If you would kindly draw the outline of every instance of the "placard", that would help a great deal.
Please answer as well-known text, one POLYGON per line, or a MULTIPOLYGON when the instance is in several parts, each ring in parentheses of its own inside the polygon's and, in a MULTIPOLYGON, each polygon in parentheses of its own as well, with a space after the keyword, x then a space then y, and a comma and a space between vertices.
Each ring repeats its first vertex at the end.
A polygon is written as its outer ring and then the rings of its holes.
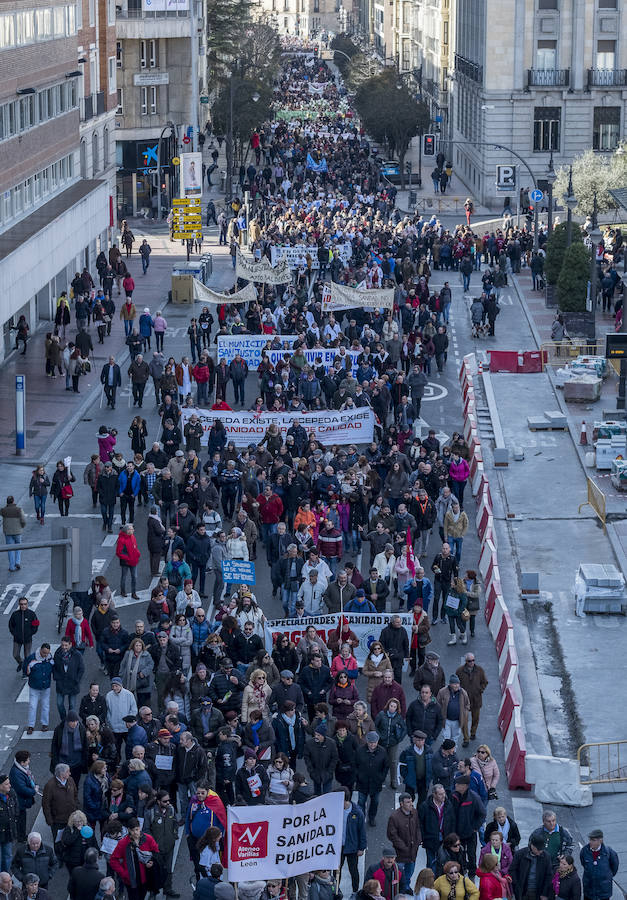
POLYGON ((223 580, 228 583, 234 583, 254 585, 256 583, 255 574, 255 563, 242 560, 225 560, 221 561, 223 580))

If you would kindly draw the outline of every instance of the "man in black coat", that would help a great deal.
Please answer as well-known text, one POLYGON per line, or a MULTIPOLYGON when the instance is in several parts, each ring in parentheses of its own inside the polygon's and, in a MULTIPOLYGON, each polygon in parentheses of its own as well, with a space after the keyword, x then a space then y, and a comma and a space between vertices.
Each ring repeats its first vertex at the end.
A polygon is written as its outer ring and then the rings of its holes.
POLYGON ((458 770, 458 758, 456 754, 456 747, 455 742, 451 739, 445 739, 433 756, 432 763, 432 771, 434 782, 441 783, 449 794, 452 793, 455 776, 458 770))
POLYGON ((178 669, 182 668, 180 651, 178 647, 170 641, 167 633, 161 630, 157 635, 157 644, 149 647, 148 650, 154 662, 155 684, 158 696, 158 706, 160 710, 163 706, 163 699, 167 683, 172 673, 178 669), (162 670, 167 668, 167 672, 162 670), (164 665, 160 665, 163 661, 164 665))
POLYGON ((68 888, 71 900, 94 900, 98 892, 102 875, 98 867, 98 849, 90 846, 86 851, 83 865, 74 868, 71 873, 68 888))
POLYGON ((1 863, 7 872, 10 868, 13 844, 17 837, 19 806, 16 793, 11 786, 9 774, 1 774, 0 779, 0 794, 2 798, 0 802, 0 839, 1 863))
POLYGON ((378 571, 374 566, 370 570, 369 577, 364 583, 363 587, 366 593, 366 597, 373 602, 378 613, 385 612, 386 599, 389 594, 389 587, 387 581, 379 577, 378 571))
POLYGON ((366 804, 369 800, 369 807, 367 813, 369 827, 375 827, 380 795, 389 767, 386 751, 379 744, 379 736, 376 731, 366 733, 366 743, 357 749, 356 760, 356 786, 358 793, 358 804, 366 816, 366 804))
POLYGON ((115 410, 116 391, 121 385, 121 378, 120 367, 116 364, 114 356, 110 356, 108 362, 102 367, 100 379, 103 386, 105 395, 107 398, 107 406, 115 410))
POLYGON ((196 524, 196 529, 189 537, 186 542, 186 557, 191 569, 191 576, 195 587, 196 581, 199 575, 199 596, 203 599, 207 597, 205 590, 206 571, 211 551, 211 539, 206 533, 206 528, 205 524, 202 520, 196 524))
POLYGON ((456 816, 452 803, 448 798, 445 789, 441 784, 435 783, 433 787, 431 796, 420 805, 418 810, 422 837, 422 842, 426 852, 427 860, 427 866, 435 872, 436 868, 438 851, 445 836, 455 831, 456 816))
POLYGON ((509 871, 512 882, 515 900, 546 900, 551 895, 553 871, 549 854, 544 850, 545 840, 540 836, 531 836, 528 847, 515 852, 509 871), (530 875, 535 886, 530 886, 530 875))
POLYGON ((476 865, 477 832, 485 820, 486 808, 480 797, 470 789, 470 775, 463 775, 455 781, 455 789, 451 798, 456 814, 456 823, 455 832, 459 835, 466 858, 466 871, 474 873, 476 865))
POLYGON ((9 631, 13 638, 13 656, 17 664, 17 671, 21 671, 23 664, 21 656, 21 648, 23 647, 24 660, 31 654, 32 637, 38 631, 39 621, 35 612, 28 609, 28 597, 20 597, 18 601, 18 608, 11 614, 8 624, 9 631))
POLYGON ((54 773, 56 766, 61 763, 68 765, 70 769, 70 774, 78 788, 82 772, 86 769, 87 753, 86 729, 79 719, 78 715, 74 710, 70 710, 65 721, 60 722, 54 730, 51 745, 51 760, 50 771, 54 773))
POLYGON ((315 704, 327 701, 327 694, 333 683, 329 667, 323 664, 321 654, 313 654, 310 663, 300 672, 299 681, 308 710, 309 722, 315 717, 315 704))
POLYGON ((406 630, 401 626, 401 616, 395 615, 391 617, 390 624, 383 628, 380 635, 380 641, 391 662, 394 674, 394 680, 401 684, 404 659, 409 658, 409 642, 406 630))
POLYGON ((53 677, 55 681, 57 705, 61 721, 65 720, 66 715, 65 698, 68 698, 68 711, 77 709, 80 690, 80 683, 85 670, 83 656, 79 651, 72 647, 72 641, 68 635, 61 638, 61 645, 55 652, 53 659, 53 677))
POLYGON ((40 834, 36 832, 31 832, 25 843, 19 845, 13 858, 11 872, 17 879, 23 883, 27 873, 34 873, 39 877, 41 886, 46 888, 58 865, 56 856, 52 847, 43 843, 40 834))
POLYGON ((315 797, 330 792, 333 784, 333 777, 338 760, 338 751, 336 743, 326 735, 326 729, 318 725, 314 732, 314 736, 305 742, 303 758, 308 772, 312 780, 315 797))
POLYGON ((433 696, 430 687, 425 684, 420 690, 420 696, 411 703, 407 710, 406 722, 409 735, 416 730, 424 731, 427 736, 427 745, 433 744, 443 727, 443 720, 440 705, 433 696))
POLYGON ((113 469, 112 462, 107 459, 104 463, 104 467, 98 478, 97 484, 98 496, 103 524, 102 528, 110 534, 113 533, 113 519, 118 493, 118 478, 117 474, 113 469))

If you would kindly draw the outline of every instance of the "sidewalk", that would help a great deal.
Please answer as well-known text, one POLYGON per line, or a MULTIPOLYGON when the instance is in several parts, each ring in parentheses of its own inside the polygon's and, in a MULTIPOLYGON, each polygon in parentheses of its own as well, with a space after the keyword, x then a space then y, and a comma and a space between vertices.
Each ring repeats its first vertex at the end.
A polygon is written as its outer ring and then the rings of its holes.
MULTIPOLYGON (((126 362, 128 358, 123 324, 119 318, 119 311, 124 299, 124 291, 119 297, 114 285, 113 299, 116 305, 111 334, 102 345, 98 343, 96 327, 92 324, 89 329, 94 345, 92 372, 81 378, 78 395, 65 389, 65 376, 50 379, 45 372, 45 337, 54 325, 46 323, 29 339, 26 356, 12 352, 4 364, 0 384, 0 408, 7 426, 0 435, 0 462, 35 462, 47 456, 61 426, 66 426, 86 411, 92 401, 94 389, 98 388, 101 368, 111 354, 121 363, 123 384, 126 383, 126 362), (15 457, 15 377, 18 373, 26 375, 26 457, 15 457)), ((172 266, 186 261, 186 253, 180 242, 170 242, 166 226, 135 219, 131 225, 136 239, 132 256, 126 263, 136 283, 133 299, 139 316, 147 306, 153 314, 167 306, 172 266), (141 262, 137 249, 145 236, 153 249, 147 274, 142 274, 141 262)), ((203 249, 214 253, 214 273, 212 285, 223 279, 221 257, 216 246, 217 238, 204 242, 203 249)), ((76 334, 74 313, 66 333, 71 341, 76 334)), ((191 314, 190 307, 180 307, 188 318, 191 314)), ((171 316, 177 308, 170 306, 165 314, 171 316)))

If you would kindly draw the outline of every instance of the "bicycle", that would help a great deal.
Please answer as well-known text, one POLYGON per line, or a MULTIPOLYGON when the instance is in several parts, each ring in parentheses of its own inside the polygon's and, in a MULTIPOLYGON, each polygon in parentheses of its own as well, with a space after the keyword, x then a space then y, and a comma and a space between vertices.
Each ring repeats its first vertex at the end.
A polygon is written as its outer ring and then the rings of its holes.
POLYGON ((60 634, 62 630, 65 619, 67 617, 71 599, 71 595, 69 590, 66 590, 59 596, 57 626, 57 633, 60 634))

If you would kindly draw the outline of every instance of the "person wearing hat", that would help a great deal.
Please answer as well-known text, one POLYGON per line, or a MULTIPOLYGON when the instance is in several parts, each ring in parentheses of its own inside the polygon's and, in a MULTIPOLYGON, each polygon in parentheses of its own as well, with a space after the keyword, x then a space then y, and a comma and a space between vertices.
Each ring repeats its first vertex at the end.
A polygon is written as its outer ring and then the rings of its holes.
POLYGON ((380 795, 388 770, 387 752, 379 744, 379 734, 375 731, 366 733, 366 743, 358 748, 356 756, 356 788, 358 792, 358 804, 368 819, 369 827, 375 827, 380 795))
POLYGON ((369 614, 376 613, 376 608, 374 603, 366 597, 366 591, 362 588, 357 588, 355 595, 344 607, 344 611, 348 613, 369 614))
POLYGON ((256 751, 247 746, 244 751, 244 762, 241 768, 237 770, 235 778, 235 786, 236 801, 241 801, 248 806, 255 806, 264 804, 269 784, 269 779, 264 766, 258 762, 256 751))
POLYGON ((432 779, 432 752, 427 744, 427 734, 423 731, 416 728, 411 735, 409 745, 401 753, 399 759, 401 777, 404 782, 405 790, 412 800, 418 797, 417 807, 424 802, 427 796, 428 787, 432 779))
POLYGON ((412 796, 408 793, 402 793, 399 797, 399 808, 389 816, 387 827, 387 837, 391 842, 396 854, 396 862, 401 874, 400 891, 405 892, 411 889, 411 879, 415 866, 416 857, 422 840, 418 812, 414 806, 412 796))
POLYGON ((381 887, 381 896, 387 900, 394 900, 400 894, 401 873, 396 860, 397 856, 395 850, 391 848, 384 848, 382 852, 382 859, 378 862, 371 864, 365 874, 365 883, 372 879, 379 883, 381 887))
POLYGON ((158 730, 155 740, 146 745, 145 758, 148 763, 153 765, 155 774, 153 780, 153 786, 156 790, 163 789, 174 793, 176 778, 176 746, 171 733, 167 728, 163 727, 158 730), (155 766, 157 756, 161 757, 160 767, 155 766))
POLYGON ((303 756, 306 767, 313 784, 315 797, 332 791, 333 777, 338 760, 338 753, 337 744, 327 736, 327 728, 319 724, 314 731, 313 737, 308 739, 305 743, 303 756))
POLYGON ((436 697, 438 693, 446 684, 446 679, 444 671, 440 663, 440 656, 435 650, 431 649, 426 652, 424 665, 417 667, 413 682, 414 688, 419 692, 424 683, 429 686, 434 697, 436 697))
POLYGON ((449 794, 452 793, 455 775, 458 770, 458 764, 459 760, 456 753, 456 745, 455 741, 449 738, 445 738, 438 749, 433 756, 432 763, 433 780, 441 783, 449 794))
POLYGON ((436 699, 440 706, 444 722, 443 737, 452 739, 456 742, 461 737, 463 732, 467 727, 468 715, 470 711, 470 702, 467 692, 461 687, 459 677, 453 673, 449 678, 447 687, 443 687, 438 693, 436 699))
POLYGON ((552 895, 552 883, 553 873, 550 857, 544 848, 545 842, 542 836, 531 836, 528 846, 515 852, 509 871, 515 900, 545 900, 552 895))
POLYGON ((580 861, 583 868, 583 886, 585 900, 608 900, 613 894, 613 885, 612 881, 619 869, 619 859, 617 853, 610 847, 604 843, 604 835, 602 829, 594 828, 588 835, 588 843, 580 850, 580 861))
POLYGON ((193 710, 191 717, 191 731, 200 746, 207 749, 214 748, 217 744, 217 734, 218 730, 224 723, 224 717, 220 710, 214 708, 211 698, 208 696, 203 696, 200 700, 200 704, 197 708, 193 710))
POLYGON ((452 803, 456 816, 455 832, 459 835, 466 858, 466 871, 471 873, 475 871, 476 865, 477 835, 485 820, 486 812, 486 806, 476 792, 470 788, 471 780, 469 775, 463 774, 455 780, 455 788, 451 796, 452 803))
POLYGON ((280 712, 287 701, 293 702, 298 713, 302 716, 304 712, 305 706, 304 696, 300 685, 295 682, 294 671, 285 668, 280 671, 280 681, 274 685, 269 704, 271 711, 280 712))
POLYGON ((180 502, 178 507, 177 532, 187 548, 187 544, 195 529, 197 524, 197 520, 195 516, 190 510, 187 502, 180 502))
POLYGON ((211 681, 209 694, 215 706, 226 716, 226 712, 235 711, 239 714, 242 702, 243 692, 245 686, 243 676, 237 669, 233 668, 233 661, 228 657, 224 657, 220 662, 220 667, 211 681))
POLYGON ((51 758, 50 771, 54 772, 57 763, 64 763, 69 766, 71 775, 78 788, 81 775, 85 770, 87 758, 87 747, 85 726, 80 722, 77 712, 71 709, 64 720, 59 723, 54 730, 51 745, 51 758))

